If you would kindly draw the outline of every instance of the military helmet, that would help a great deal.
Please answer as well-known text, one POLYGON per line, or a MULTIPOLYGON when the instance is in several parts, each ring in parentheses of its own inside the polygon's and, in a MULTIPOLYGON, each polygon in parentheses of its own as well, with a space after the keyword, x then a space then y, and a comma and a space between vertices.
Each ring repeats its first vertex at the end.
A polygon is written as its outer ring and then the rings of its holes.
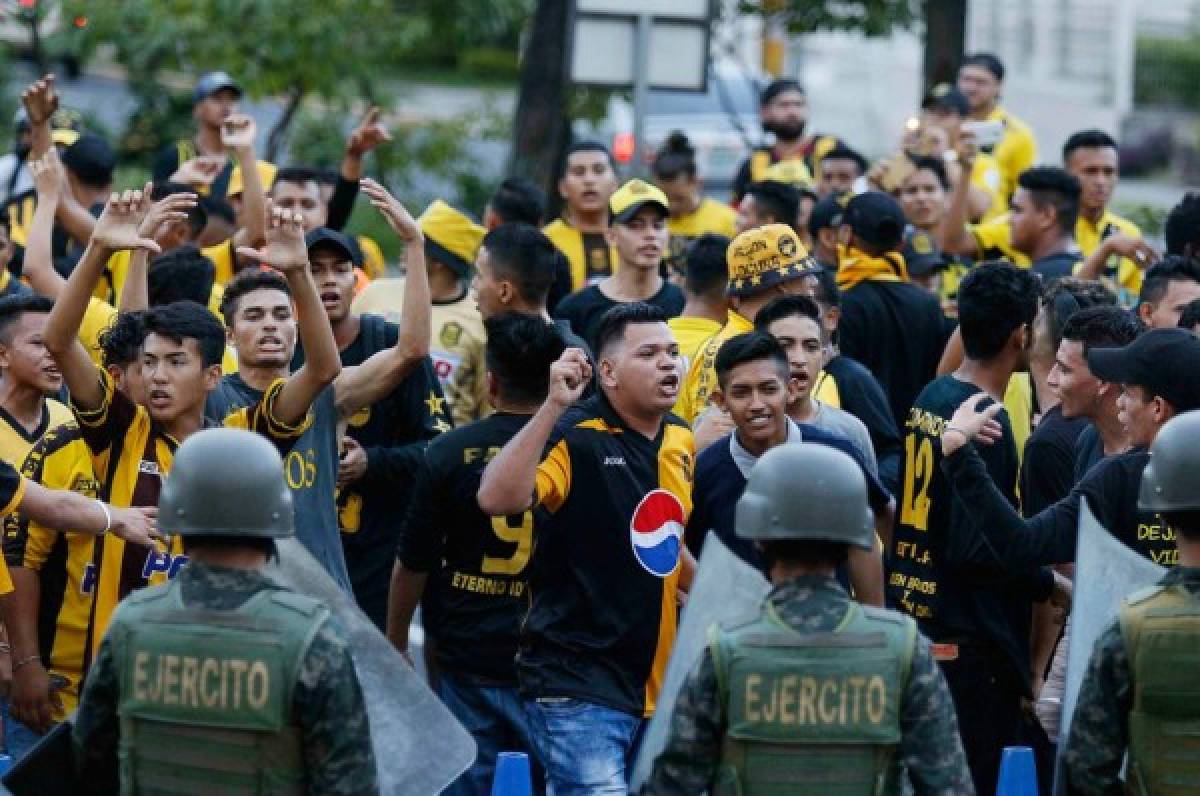
POLYGON ((1138 501, 1140 510, 1157 512, 1174 512, 1200 510, 1200 410, 1182 413, 1174 417, 1159 430, 1150 449, 1150 459, 1143 471, 1138 501))
POLYGON ((736 508, 736 534, 744 538, 761 540, 806 539, 839 542, 870 549, 874 546, 873 515, 868 505, 866 480, 860 467, 849 455, 823 444, 782 444, 765 453, 755 465, 736 508))
POLYGON ((294 535, 292 496, 285 480, 282 460, 274 446, 261 435, 243 430, 220 428, 202 431, 191 436, 176 451, 172 467, 160 494, 158 522, 160 530, 165 534, 242 536, 260 538, 286 538, 294 535))

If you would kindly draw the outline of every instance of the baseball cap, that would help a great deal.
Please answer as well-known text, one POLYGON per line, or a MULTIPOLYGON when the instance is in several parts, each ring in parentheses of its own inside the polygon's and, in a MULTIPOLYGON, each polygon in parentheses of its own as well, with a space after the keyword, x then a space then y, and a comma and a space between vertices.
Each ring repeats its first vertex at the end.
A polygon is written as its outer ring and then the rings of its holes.
POLYGON ((1126 346, 1119 348, 1093 348, 1087 352, 1088 367, 1096 377, 1105 381, 1141 387, 1165 399, 1179 412, 1200 408, 1200 340, 1189 330, 1174 328, 1148 330, 1126 346))
POLYGON ((762 181, 772 181, 790 185, 798 190, 811 190, 814 184, 813 177, 802 159, 786 159, 771 165, 763 172, 762 181))
POLYGON ((222 90, 227 89, 234 91, 239 98, 242 96, 243 92, 239 84, 227 73, 223 71, 213 71, 201 76, 194 89, 193 100, 195 104, 222 90))
POLYGON ((463 213, 438 198, 428 206, 417 220, 425 239, 426 251, 434 258, 451 268, 461 277, 466 275, 474 262, 486 230, 463 213))
POLYGON ((922 109, 929 110, 951 111, 965 117, 969 112, 969 103, 965 95, 954 86, 946 83, 942 83, 934 86, 925 96, 922 103, 922 109))
MULTIPOLYGON (((268 161, 256 161, 256 166, 264 191, 269 191, 274 181, 278 168, 268 161)), ((244 188, 243 176, 240 164, 232 169, 226 191, 226 197, 235 196, 243 192, 244 188)))
POLYGON ((647 204, 659 207, 663 211, 664 216, 668 214, 668 201, 666 196, 659 188, 640 179, 634 179, 625 183, 610 197, 609 204, 612 223, 624 223, 630 220, 647 204))
POLYGON ((830 228, 835 229, 841 225, 846 203, 852 197, 848 194, 834 194, 818 201, 814 206, 810 214, 808 222, 808 230, 810 235, 815 237, 820 230, 830 228))
POLYGON ((355 266, 360 266, 362 262, 361 250, 350 237, 339 231, 325 227, 319 227, 307 233, 305 240, 306 248, 310 253, 320 245, 338 250, 348 260, 355 266))
POLYGON ((947 262, 932 236, 926 231, 911 226, 905 231, 903 253, 909 275, 915 277, 926 275, 947 266, 947 262))
POLYGON ((112 182, 116 159, 115 154, 107 142, 99 136, 91 133, 85 133, 78 136, 77 140, 63 150, 61 157, 63 165, 69 170, 83 183, 92 186, 108 185, 112 182))
POLYGON ((820 267, 812 257, 791 227, 784 224, 770 224, 742 232, 730 243, 726 255, 729 272, 727 294, 731 296, 744 296, 757 294, 775 285, 816 273, 820 267))
POLYGON ((901 206, 892 196, 879 191, 868 191, 852 197, 845 208, 841 223, 850 226, 854 234, 868 244, 883 249, 893 249, 902 241, 906 222, 901 206))

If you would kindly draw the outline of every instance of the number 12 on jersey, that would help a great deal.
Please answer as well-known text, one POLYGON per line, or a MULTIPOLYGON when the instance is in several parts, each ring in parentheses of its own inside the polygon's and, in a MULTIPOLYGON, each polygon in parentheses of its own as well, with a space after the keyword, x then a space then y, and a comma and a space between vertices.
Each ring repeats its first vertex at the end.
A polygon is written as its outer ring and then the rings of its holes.
POLYGON ((928 531, 928 519, 930 508, 928 493, 935 465, 931 438, 924 436, 919 437, 915 434, 908 434, 905 439, 905 449, 906 457, 900 520, 903 524, 921 531, 928 531))

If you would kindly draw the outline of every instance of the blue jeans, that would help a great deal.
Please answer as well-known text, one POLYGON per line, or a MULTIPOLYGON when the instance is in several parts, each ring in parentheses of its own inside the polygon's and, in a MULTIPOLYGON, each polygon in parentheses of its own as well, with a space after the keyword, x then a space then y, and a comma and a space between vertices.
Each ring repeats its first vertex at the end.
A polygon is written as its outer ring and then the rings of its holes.
POLYGON ((439 673, 436 689, 441 700, 473 737, 477 745, 477 757, 472 766, 444 792, 453 796, 486 796, 490 795, 497 757, 501 751, 525 752, 530 755, 534 794, 542 793, 542 775, 533 753, 533 746, 523 705, 515 687, 485 685, 443 669, 439 673))
POLYGON ((543 698, 524 702, 535 747, 546 770, 546 777, 556 796, 628 793, 628 777, 644 723, 642 718, 599 705, 572 698, 543 698))
POLYGON ((0 718, 3 722, 4 743, 5 751, 11 758, 13 765, 22 758, 37 742, 41 740, 42 736, 13 718, 10 714, 9 699, 2 699, 0 703, 0 718))

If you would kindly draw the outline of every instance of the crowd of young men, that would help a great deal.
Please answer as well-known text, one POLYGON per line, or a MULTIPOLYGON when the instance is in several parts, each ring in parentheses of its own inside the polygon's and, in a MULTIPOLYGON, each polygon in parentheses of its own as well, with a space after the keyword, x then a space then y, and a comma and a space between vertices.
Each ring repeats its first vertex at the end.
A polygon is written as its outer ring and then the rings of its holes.
MULTIPOLYGON (((921 635, 892 645, 907 702, 893 702, 895 735, 871 739, 920 793, 994 792, 1004 746, 1033 745, 1045 785, 1062 743, 1067 785, 1089 793, 1117 787, 1110 734, 1106 758, 1082 748, 1057 715, 1081 501, 1117 540, 1160 565, 1190 565, 1175 524, 1138 494, 1153 446, 1173 418, 1200 407, 1200 200, 1187 196, 1168 217, 1164 257, 1110 207, 1117 178, 1117 143, 1101 130, 1078 131, 1065 142, 1061 166, 1039 166, 1032 131, 998 103, 1005 69, 991 54, 965 58, 956 85, 934 87, 890 154, 873 164, 852 148, 853 131, 814 135, 802 85, 777 79, 761 93, 762 129, 771 136, 739 169, 730 205, 707 195, 686 130, 669 136, 648 178, 620 181, 613 156, 598 142, 575 142, 563 154, 552 215, 536 185, 505 179, 480 218, 438 199, 416 218, 382 185, 363 175, 363 156, 390 137, 374 108, 349 135, 338 172, 260 162, 237 82, 224 72, 205 75, 194 88, 196 134, 163 150, 146 187, 111 194, 113 153, 59 106, 52 76, 25 91, 0 231, 0 496, 5 518, 0 671, 12 672, 3 710, 5 747, 16 759, 80 705, 77 744, 92 739, 117 686, 108 630, 126 597, 176 580, 198 549, 206 588, 227 554, 202 541, 157 538, 153 516, 179 448, 211 427, 243 428, 266 438, 280 457, 298 541, 406 657, 419 616, 430 685, 477 742, 477 759, 450 792, 487 793, 500 751, 528 751, 537 788, 562 793, 625 793, 647 720, 655 714, 686 597, 705 545, 720 543, 773 581, 774 622, 828 640, 857 603, 870 622, 921 635), (864 505, 847 536, 821 537, 818 505, 802 510, 805 545, 746 530, 740 502, 760 462, 791 446, 813 451, 864 505), (378 242, 342 232, 359 193, 383 216, 403 250, 402 277, 386 277, 378 242), (939 753, 919 749, 907 733, 938 739, 939 753), (100 659, 104 683, 87 680, 100 659)), ((771 780, 748 729, 735 758, 717 741, 753 710, 731 704, 720 654, 755 641, 736 633, 715 644, 689 680, 647 793, 688 793, 771 780)), ((316 712, 323 733, 301 742, 308 781, 341 793, 331 773, 374 763, 327 738, 335 714, 316 712)), ((807 469, 795 486, 813 501, 838 493, 807 469)), ((115 775, 93 748, 88 763, 115 775)))

